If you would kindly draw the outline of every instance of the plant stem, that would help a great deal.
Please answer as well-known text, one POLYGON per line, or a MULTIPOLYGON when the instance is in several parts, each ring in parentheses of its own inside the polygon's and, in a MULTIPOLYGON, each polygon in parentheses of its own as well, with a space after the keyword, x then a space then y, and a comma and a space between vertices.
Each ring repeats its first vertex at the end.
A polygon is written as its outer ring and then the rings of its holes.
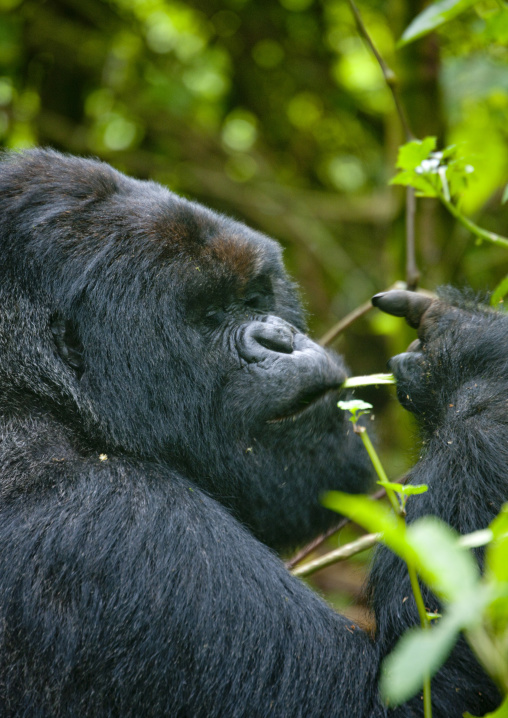
MULTIPOLYGON (((422 629, 428 629, 430 625, 422 595, 415 567, 410 561, 407 561, 408 573, 419 616, 422 629)), ((430 676, 426 675, 424 679, 423 688, 424 718, 432 718, 431 689, 431 685, 430 676)))
POLYGON ((403 128, 405 136, 407 141, 414 139, 414 136, 409 125, 404 108, 399 97, 397 81, 395 74, 385 61, 378 51, 364 23, 358 8, 353 0, 347 0, 355 20, 357 28, 360 34, 364 39, 372 52, 380 68, 387 86, 392 95, 397 113, 403 128))
POLYGON ((447 200, 440 192, 439 194, 439 198, 443 204, 454 217, 473 234, 480 239, 508 248, 508 238, 502 236, 484 229, 477 225, 464 215, 460 211, 452 202, 447 200))
POLYGON ((366 427, 356 426, 356 430, 360 435, 362 440, 381 483, 385 489, 388 498, 393 508, 397 515, 401 515, 401 507, 396 495, 392 488, 388 486, 389 482, 383 467, 365 428, 366 427))
MULTIPOLYGON (((403 130, 406 142, 413 140, 415 136, 412 130, 403 104, 400 97, 397 78, 394 72, 388 65, 378 50, 364 23, 360 12, 354 0, 347 0, 352 13, 359 33, 364 39, 375 58, 382 72, 386 85, 392 96, 395 108, 403 130)), ((406 265, 406 281, 409 289, 414 291, 417 287, 420 275, 416 264, 415 251, 415 213, 416 205, 414 189, 408 186, 406 193, 406 250, 407 254, 406 265)))

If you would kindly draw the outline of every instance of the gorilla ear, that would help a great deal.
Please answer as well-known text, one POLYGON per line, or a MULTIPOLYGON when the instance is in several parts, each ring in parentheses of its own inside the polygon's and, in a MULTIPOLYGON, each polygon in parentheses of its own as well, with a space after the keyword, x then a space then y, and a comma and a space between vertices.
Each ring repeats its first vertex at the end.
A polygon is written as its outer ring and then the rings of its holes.
POLYGON ((79 380, 84 372, 83 355, 83 347, 79 339, 75 325, 69 320, 64 319, 61 315, 58 314, 53 316, 50 323, 50 327, 58 353, 61 358, 76 374, 79 380))

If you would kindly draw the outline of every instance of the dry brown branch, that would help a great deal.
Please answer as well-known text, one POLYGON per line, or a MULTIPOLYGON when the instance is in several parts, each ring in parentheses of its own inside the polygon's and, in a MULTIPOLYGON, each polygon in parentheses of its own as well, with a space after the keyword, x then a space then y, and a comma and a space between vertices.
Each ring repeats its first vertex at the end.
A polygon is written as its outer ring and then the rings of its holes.
POLYGON ((292 570, 293 575, 302 577, 311 575, 317 571, 344 560, 373 546, 379 541, 381 534, 367 534, 349 543, 318 558, 292 570))

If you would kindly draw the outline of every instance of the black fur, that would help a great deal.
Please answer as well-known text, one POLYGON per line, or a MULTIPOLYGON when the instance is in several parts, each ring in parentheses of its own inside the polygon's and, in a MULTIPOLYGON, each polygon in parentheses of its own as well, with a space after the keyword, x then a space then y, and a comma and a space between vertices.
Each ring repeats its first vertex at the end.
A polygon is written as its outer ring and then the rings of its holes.
MULTIPOLYGON (((288 572, 273 551, 302 541, 329 525, 335 517, 320 507, 319 496, 324 489, 366 490, 370 479, 363 451, 335 403, 345 372, 341 359, 307 339, 299 301, 282 267, 279 248, 272 240, 176 196, 156 184, 129 179, 103 164, 38 150, 7 157, 0 165, 1 262, 0 267, 0 716, 21 718, 127 717, 230 718, 285 717, 370 718, 387 715, 375 689, 380 659, 407 626, 417 622, 402 566, 382 552, 373 573, 378 626, 377 642, 333 611, 288 572)), ((432 337, 399 384, 426 426, 428 451, 413 472, 432 486, 428 494, 411 500, 410 511, 438 513, 463 532, 484 526, 506 497, 501 446, 506 446, 500 390, 505 373, 506 319, 478 311, 437 310, 432 337), (478 343, 482 377, 461 368, 478 343), (447 408, 453 402, 465 412, 447 408)), ((465 707, 475 713, 494 705, 498 696, 465 648, 460 646, 449 668, 461 692, 441 678, 435 679, 436 718, 458 716, 465 707)), ((400 709, 399 715, 421 715, 420 700, 400 709)))

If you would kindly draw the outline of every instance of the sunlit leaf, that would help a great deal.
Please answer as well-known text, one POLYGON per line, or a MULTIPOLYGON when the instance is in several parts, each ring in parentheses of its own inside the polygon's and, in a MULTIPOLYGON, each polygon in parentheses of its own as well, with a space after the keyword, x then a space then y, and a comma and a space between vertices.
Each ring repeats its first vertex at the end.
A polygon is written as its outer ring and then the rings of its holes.
POLYGON ((470 552, 458 544, 457 535, 451 528, 442 522, 432 517, 424 517, 407 528, 407 540, 413 549, 417 557, 416 568, 426 583, 437 593, 449 601, 459 599, 464 592, 475 587, 479 579, 479 572, 476 562, 470 552))
POLYGON ((415 629, 404 634, 393 651, 384 661, 380 683, 381 695, 392 705, 397 705, 407 700, 418 692, 422 688, 424 679, 428 675, 433 675, 445 661, 457 639, 459 628, 455 623, 442 619, 437 625, 426 631, 415 629))
POLYGON ((400 556, 405 557, 409 552, 409 559, 413 558, 412 548, 406 540, 406 525, 402 519, 386 506, 366 496, 352 495, 341 492, 334 491, 326 493, 322 500, 323 505, 349 518, 372 533, 383 533, 382 541, 400 556))
POLYGON ((461 536, 458 540, 459 547, 468 548, 475 548, 484 546, 491 542, 493 538, 493 532, 489 529, 483 529, 461 536))
POLYGON ((475 4, 478 0, 439 0, 428 7, 417 16, 405 30, 398 44, 400 46, 407 44, 425 35, 451 20, 475 4))
POLYGON ((397 166, 399 169, 414 170, 425 160, 429 157, 430 153, 434 151, 436 147, 437 141, 436 137, 430 136, 420 140, 413 140, 401 146, 398 153, 397 166))
POLYGON ((490 599, 490 594, 488 590, 478 587, 471 590, 462 592, 460 600, 448 607, 446 614, 436 624, 425 630, 413 629, 404 634, 397 644, 394 650, 384 661, 380 685, 381 692, 390 704, 399 704, 409 699, 421 689, 425 677, 433 675, 445 661, 457 639, 459 633, 462 629, 476 626, 480 620, 484 610, 490 599))
POLYGON ((428 486, 422 484, 420 485, 404 484, 393 482, 382 482, 378 481, 377 483, 392 489, 397 492, 407 496, 420 494, 424 493, 428 490, 428 486))
POLYGON ((499 582, 508 582, 508 506, 506 503, 500 512, 490 526, 494 538, 487 550, 486 555, 486 568, 487 576, 492 575, 499 582))

